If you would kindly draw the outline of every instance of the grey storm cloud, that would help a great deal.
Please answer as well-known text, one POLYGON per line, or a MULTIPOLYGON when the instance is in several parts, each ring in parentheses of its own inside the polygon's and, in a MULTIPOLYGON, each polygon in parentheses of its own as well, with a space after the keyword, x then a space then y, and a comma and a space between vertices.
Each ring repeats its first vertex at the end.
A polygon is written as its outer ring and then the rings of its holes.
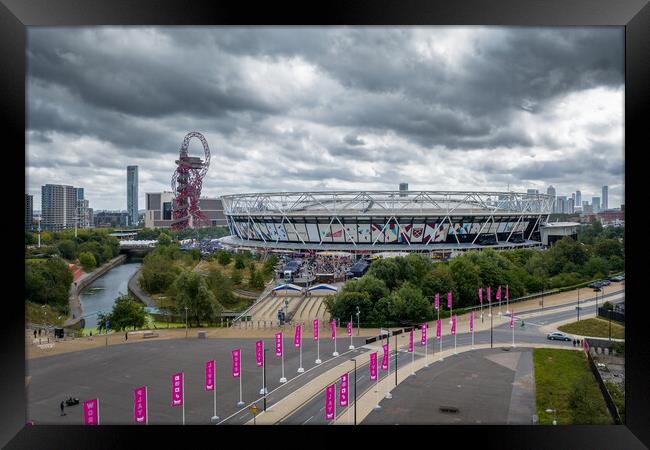
MULTIPOLYGON (((167 189, 182 138, 188 131, 202 131, 212 148, 212 165, 202 193, 209 195, 256 190, 299 190, 307 188, 386 186, 402 180, 443 189, 435 174, 454 174, 459 180, 445 180, 453 188, 472 180, 474 189, 493 189, 507 183, 556 183, 567 190, 589 185, 597 172, 611 186, 623 185, 622 119, 616 113, 622 108, 624 30, 616 27, 571 28, 460 27, 97 27, 93 28, 30 28, 28 32, 27 65, 28 136, 27 163, 28 190, 38 195, 41 185, 52 181, 86 186, 87 197, 97 196, 96 208, 125 208, 125 176, 119 169, 135 163, 141 167, 141 192, 167 189), (575 95, 598 99, 605 110, 584 110, 584 117, 567 113, 558 105, 575 95), (569 137, 578 135, 584 138, 572 144, 569 137), (601 99, 620 98, 618 105, 601 99), (544 156, 559 153, 563 155, 552 160, 544 156)), ((192 143, 191 152, 202 151, 192 143)))

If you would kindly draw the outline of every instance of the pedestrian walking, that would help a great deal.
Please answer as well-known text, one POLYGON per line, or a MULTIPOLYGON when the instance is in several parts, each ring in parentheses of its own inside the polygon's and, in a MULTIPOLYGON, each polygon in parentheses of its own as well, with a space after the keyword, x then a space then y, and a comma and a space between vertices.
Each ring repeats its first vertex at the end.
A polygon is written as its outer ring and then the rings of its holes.
POLYGON ((125 341, 128 341, 128 332, 125 332, 125 341))
POLYGON ((38 331, 38 335, 40 338, 41 334, 41 330, 39 327, 38 331))
POLYGON ((33 331, 34 337, 35 340, 37 336, 37 330, 35 330, 33 331))
POLYGON ((67 415, 66 414, 64 411, 65 405, 64 406, 64 401, 61 401, 60 406, 61 416, 67 415))

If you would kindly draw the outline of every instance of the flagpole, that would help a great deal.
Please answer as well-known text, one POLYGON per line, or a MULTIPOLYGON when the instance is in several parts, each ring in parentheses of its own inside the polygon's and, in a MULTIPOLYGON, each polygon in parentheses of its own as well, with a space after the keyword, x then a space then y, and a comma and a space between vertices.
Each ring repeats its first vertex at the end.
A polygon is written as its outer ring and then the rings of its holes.
POLYGON ((321 362, 319 355, 319 342, 320 338, 318 337, 321 335, 318 335, 317 342, 317 358, 315 362, 316 364, 320 364, 321 362))
POLYGON ((145 398, 146 402, 145 411, 146 415, 145 424, 148 425, 149 416, 148 411, 148 403, 149 405, 148 398, 148 386, 145 386, 145 398))
POLYGON ((184 396, 185 392, 184 387, 184 371, 182 374, 182 418, 182 424, 185 425, 185 405, 184 396))
MULTIPOLYGON (((442 349, 443 339, 442 326, 441 321, 440 323, 441 327, 440 338, 440 348, 439 346, 440 354, 440 361, 444 361, 444 357, 442 355, 442 349)), ((440 314, 440 309, 438 309, 438 321, 440 321, 440 314)))
MULTIPOLYGON (((414 342, 413 344, 413 348, 411 354, 412 352, 412 366, 411 368, 412 370, 410 375, 412 376, 416 376, 414 369, 414 356, 415 350, 414 352, 415 346, 414 342)), ((414 328, 412 331, 413 335, 414 335, 414 328)), ((412 341, 413 339, 414 341, 414 336, 413 337, 412 341)))
MULTIPOLYGON (((241 368, 240 366, 239 372, 239 376, 240 394, 240 399, 238 405, 240 407, 244 406, 244 403, 242 397, 242 373, 241 368)), ((241 352, 240 354, 240 362, 241 360, 241 352)))
POLYGON ((304 371, 304 369, 302 363, 302 326, 300 326, 300 365, 297 371, 299 373, 303 373, 304 371))
POLYGON ((454 330, 454 355, 457 355, 457 333, 455 329, 454 330))
POLYGON ((284 351, 282 348, 282 376, 280 380, 280 383, 285 383, 287 380, 285 376, 284 369, 284 351))
POLYGON ((351 342, 350 343, 349 350, 352 350, 356 347, 353 345, 353 341, 352 322, 352 315, 351 317, 349 331, 350 329, 350 338, 351 342))
POLYGON ((509 314, 509 301, 508 284, 506 287, 506 314, 509 314))
MULTIPOLYGON (((387 354, 386 352, 387 364, 387 376, 384 378, 387 379, 390 375, 390 353, 389 348, 387 354)), ((384 397, 384 398, 388 399, 392 399, 392 395, 389 391, 389 384, 387 381, 386 386, 386 393, 384 397)), ((389 345, 389 340, 390 332, 387 336, 387 345, 389 345)), ((397 344, 395 350, 397 356, 397 344)), ((379 380, 379 375, 378 378, 379 380)))
POLYGON ((339 353, 337 352, 336 333, 336 324, 334 321, 334 349, 333 356, 335 357, 339 356, 339 353))
POLYGON ((472 342, 471 349, 474 350, 474 329, 475 327, 473 321, 473 312, 471 312, 472 316, 472 342))
POLYGON ((424 325, 425 327, 425 333, 427 333, 425 337, 425 367, 429 367, 428 360, 428 336, 427 329, 427 325, 426 321, 424 325))
MULTIPOLYGON (((213 407, 214 411, 213 417, 217 418, 216 409, 216 386, 214 386, 213 393, 214 409, 213 407)), ((219 418, 215 419, 218 420, 218 419, 219 418)))
POLYGON ((515 320, 514 311, 513 311, 511 316, 511 320, 512 326, 511 325, 512 331, 512 347, 515 347, 514 335, 515 327, 515 320))

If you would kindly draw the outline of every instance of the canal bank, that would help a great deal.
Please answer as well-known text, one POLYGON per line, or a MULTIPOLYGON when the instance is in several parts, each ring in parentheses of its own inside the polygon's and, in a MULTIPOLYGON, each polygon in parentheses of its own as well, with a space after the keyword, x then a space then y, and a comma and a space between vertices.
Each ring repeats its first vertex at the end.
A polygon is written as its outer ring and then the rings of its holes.
POLYGON ((122 254, 117 256, 93 271, 83 275, 75 282, 71 284, 69 295, 69 305, 70 311, 68 319, 64 322, 63 327, 66 328, 78 329, 84 327, 83 311, 79 295, 81 291, 112 269, 126 262, 127 256, 122 254))

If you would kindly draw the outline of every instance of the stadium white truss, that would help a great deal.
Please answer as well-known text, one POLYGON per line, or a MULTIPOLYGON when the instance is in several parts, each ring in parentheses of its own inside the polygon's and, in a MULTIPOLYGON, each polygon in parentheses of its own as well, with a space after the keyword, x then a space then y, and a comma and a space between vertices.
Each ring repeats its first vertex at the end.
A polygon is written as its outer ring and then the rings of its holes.
POLYGON ((343 248, 353 250, 378 250, 394 249, 426 250, 435 248, 466 249, 481 246, 510 246, 539 244, 539 225, 547 220, 553 208, 553 197, 548 195, 505 192, 434 191, 331 191, 327 192, 303 192, 257 193, 222 196, 224 211, 231 232, 230 243, 276 248, 319 249, 343 248))

